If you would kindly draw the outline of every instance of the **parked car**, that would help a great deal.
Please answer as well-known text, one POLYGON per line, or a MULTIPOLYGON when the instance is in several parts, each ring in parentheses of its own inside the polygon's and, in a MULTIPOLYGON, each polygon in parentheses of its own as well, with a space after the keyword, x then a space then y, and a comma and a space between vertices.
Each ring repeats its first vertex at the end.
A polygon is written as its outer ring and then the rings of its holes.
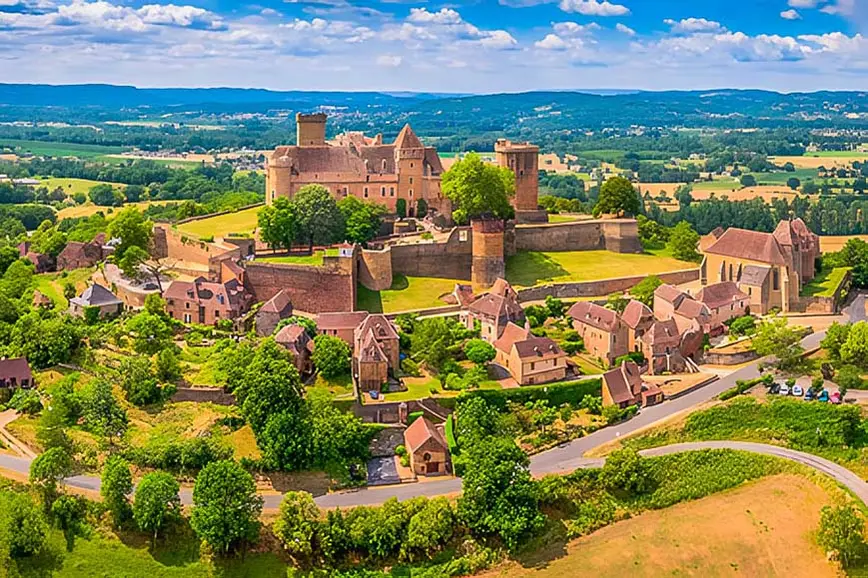
POLYGON ((803 388, 799 385, 795 385, 792 389, 792 394, 795 396, 802 396, 804 392, 803 388))
POLYGON ((838 405, 842 403, 842 397, 839 392, 835 392, 830 395, 830 400, 832 404, 838 405))
POLYGON ((786 396, 790 394, 790 388, 786 384, 782 384, 779 389, 780 395, 786 396))
POLYGON ((806 393, 805 394, 804 399, 807 401, 813 401, 816 397, 813 391, 814 390, 808 389, 806 393))
POLYGON ((379 398, 380 396, 379 392, 375 390, 374 390, 369 391, 369 392, 371 399, 375 400, 379 398))
POLYGON ((824 403, 829 402, 830 398, 829 393, 828 391, 824 389, 819 395, 817 399, 819 401, 824 403))
POLYGON ((773 383, 769 388, 768 394, 779 394, 781 390, 781 384, 775 383, 773 383))

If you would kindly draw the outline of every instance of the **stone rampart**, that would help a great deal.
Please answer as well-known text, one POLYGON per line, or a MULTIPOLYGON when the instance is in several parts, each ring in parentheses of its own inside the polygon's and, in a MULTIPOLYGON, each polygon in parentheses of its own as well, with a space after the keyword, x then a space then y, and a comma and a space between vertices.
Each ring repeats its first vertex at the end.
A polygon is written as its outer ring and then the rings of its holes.
POLYGON ((638 238, 638 229, 636 221, 632 219, 614 219, 612 220, 591 220, 562 223, 516 225, 514 231, 508 232, 507 245, 507 255, 523 251, 558 252, 572 251, 605 250, 622 253, 637 253, 642 251, 638 238), (514 239, 508 239, 511 234, 514 239))
POLYGON ((391 264, 393 274, 401 274, 414 277, 448 278, 466 280, 471 280, 472 252, 472 235, 469 227, 454 228, 445 242, 428 241, 410 244, 396 244, 390 246, 392 258, 391 264))
POLYGON ((364 249, 360 250, 358 257, 358 280, 365 287, 373 291, 379 291, 388 289, 391 287, 393 279, 392 268, 392 256, 390 246, 380 250, 370 250, 364 249))
POLYGON ((153 252, 155 257, 178 261, 178 269, 190 274, 195 274, 206 271, 210 281, 220 281, 221 262, 228 259, 237 260, 241 259, 242 248, 234 245, 225 245, 202 241, 196 238, 183 234, 167 225, 157 224, 154 229, 154 245, 153 252))
MULTIPOLYGON (((567 299, 572 298, 606 296, 613 293, 626 291, 642 281, 647 276, 639 276, 616 278, 582 282, 574 282, 550 284, 527 288, 522 288, 517 290, 520 302, 537 301, 543 300, 550 295, 556 298, 567 299)), ((656 275, 664 282, 675 285, 694 281, 699 279, 699 268, 669 272, 656 275)))
POLYGON ((351 311, 355 309, 356 279, 350 258, 324 259, 324 266, 309 266, 258 262, 254 261, 246 263, 246 286, 253 294, 256 301, 268 301, 282 289, 288 292, 294 308, 312 313, 351 311), (339 261, 350 261, 344 267, 339 261))

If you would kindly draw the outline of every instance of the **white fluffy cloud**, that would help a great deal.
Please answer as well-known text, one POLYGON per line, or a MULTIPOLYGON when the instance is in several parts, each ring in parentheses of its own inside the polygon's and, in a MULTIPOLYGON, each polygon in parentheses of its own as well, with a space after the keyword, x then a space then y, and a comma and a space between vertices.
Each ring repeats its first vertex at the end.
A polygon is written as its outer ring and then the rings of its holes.
POLYGON ((780 17, 787 20, 797 20, 801 18, 801 16, 797 10, 793 9, 789 9, 780 13, 780 17))
POLYGON ((664 20, 665 24, 669 25, 673 33, 707 33, 724 31, 725 29, 719 22, 708 20, 704 18, 689 18, 678 21, 671 19, 664 20))
POLYGON ((566 12, 583 14, 581 15, 606 17, 611 16, 622 16, 630 13, 630 11, 626 6, 612 3, 606 0, 601 1, 597 0, 561 0, 559 4, 560 9, 566 12))
POLYGON ((635 30, 621 23, 617 23, 615 27, 617 31, 630 36, 635 36, 636 34, 635 30))
POLYGON ((388 67, 392 67, 392 68, 400 66, 403 60, 402 56, 394 55, 379 55, 376 61, 379 66, 388 67))

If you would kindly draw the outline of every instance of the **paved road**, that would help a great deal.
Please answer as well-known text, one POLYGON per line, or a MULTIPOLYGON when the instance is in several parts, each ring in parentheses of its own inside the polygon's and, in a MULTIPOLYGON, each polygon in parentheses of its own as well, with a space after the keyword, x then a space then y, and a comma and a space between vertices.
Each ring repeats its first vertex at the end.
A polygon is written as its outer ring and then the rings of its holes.
MULTIPOLYGON (((736 371, 700 389, 674 400, 667 401, 660 405, 644 409, 634 418, 620 425, 604 428, 587 436, 535 455, 530 458, 530 470, 535 476, 569 472, 578 468, 598 466, 602 461, 583 457, 586 452, 711 400, 724 391, 734 386, 737 380, 758 377, 758 361, 736 371)), ((329 494, 317 497, 315 502, 322 507, 343 507, 379 504, 392 497, 402 500, 420 496, 437 496, 461 492, 461 479, 447 478, 397 486, 375 487, 329 494)), ((773 446, 735 442, 707 442, 707 444, 683 444, 649 451, 650 456, 656 451, 663 453, 703 447, 724 447, 754 451, 795 460, 831 475, 849 487, 868 503, 868 488, 858 477, 839 466, 817 457, 773 446)), ((29 471, 30 460, 0 454, 0 467, 25 474, 29 471)), ((90 490, 99 490, 99 478, 86 476, 77 476, 66 481, 70 486, 90 490)), ((865 319, 865 295, 859 295, 844 313, 855 320, 865 319)), ((802 342, 803 347, 810 349, 816 347, 825 335, 824 331, 807 336, 802 342)), ((265 508, 276 508, 281 500, 280 494, 264 494, 265 508)), ((183 491, 181 497, 183 503, 191 503, 190 491, 183 491)))

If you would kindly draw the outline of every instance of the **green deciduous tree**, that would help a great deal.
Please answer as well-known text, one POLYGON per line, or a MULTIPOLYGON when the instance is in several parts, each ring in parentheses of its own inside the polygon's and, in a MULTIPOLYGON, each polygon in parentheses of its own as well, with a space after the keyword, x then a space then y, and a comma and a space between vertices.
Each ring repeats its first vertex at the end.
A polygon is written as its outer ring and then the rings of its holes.
POLYGON ((16 355, 27 357, 31 365, 39 370, 61 363, 68 362, 80 345, 83 333, 83 327, 79 321, 68 316, 52 315, 43 316, 38 311, 33 311, 20 317, 12 328, 10 338, 10 349, 16 355))
POLYGON ((263 207, 258 213, 258 222, 261 239, 271 247, 290 250, 299 235, 299 226, 297 213, 295 205, 288 199, 284 197, 275 198, 271 205, 263 207))
POLYGON ((242 381, 234 391, 246 420, 255 432, 261 431, 270 416, 286 411, 294 413, 301 409, 304 390, 297 370, 285 349, 276 343, 272 338, 267 338, 256 350, 244 374, 242 381))
POLYGON ((835 322, 827 329, 825 337, 821 342, 821 347, 827 351, 831 359, 836 360, 840 360, 841 354, 841 349, 847 341, 852 325, 848 323, 842 324, 835 322))
POLYGON ((804 350, 801 346, 799 333, 787 324, 787 319, 780 318, 761 323, 752 341, 755 351, 762 356, 776 356, 779 368, 784 369, 792 367, 798 363, 804 350))
POLYGON ((103 379, 96 379, 85 389, 83 397, 83 411, 85 424, 90 430, 99 435, 106 438, 109 444, 113 445, 115 440, 121 438, 125 435, 128 425, 127 413, 115 397, 111 384, 103 379))
POLYGON ((407 527, 407 536, 401 546, 402 555, 411 558, 419 557, 424 558, 429 557, 439 550, 453 538, 456 526, 455 514, 448 499, 441 497, 426 501, 425 505, 412 516, 407 527))
MULTIPOLYGON (((37 555, 43 548, 49 528, 43 513, 27 493, 3 491, 0 494, 0 561, 2 561, 3 550, 8 548, 9 555, 13 558, 19 558, 37 555)), ((5 573, 6 567, 0 567, 5 573)))
POLYGON ((175 382, 182 378, 182 369, 178 357, 173 349, 166 348, 160 351, 157 355, 155 361, 155 370, 157 379, 163 382, 175 382))
POLYGON ((309 558, 314 554, 315 539, 319 523, 320 511, 309 492, 298 491, 300 492, 287 492, 281 502, 279 515, 273 526, 274 534, 281 542, 286 550, 295 558, 309 558))
POLYGON ((344 229, 343 217, 330 191, 321 185, 305 185, 299 189, 292 201, 296 211, 298 226, 298 239, 306 242, 311 249, 316 245, 326 245, 342 240, 344 229))
MULTIPOLYGON (((133 518, 140 530, 152 535, 155 543, 159 533, 172 523, 180 519, 181 507, 178 482, 172 475, 165 472, 152 472, 144 476, 137 485, 132 509, 133 513, 133 518)), ((227 511, 226 516, 232 516, 231 512, 227 511)))
POLYGON ((668 246, 674 258, 684 261, 697 261, 702 258, 697 251, 700 236, 686 221, 682 221, 671 230, 668 246))
POLYGON ((106 461, 102 471, 100 492, 105 504, 111 513, 115 525, 120 526, 130 516, 130 507, 128 497, 133 488, 131 471, 129 463, 118 455, 112 455, 106 461))
POLYGON ((138 353, 149 355, 155 354, 164 349, 172 346, 173 329, 170 323, 162 316, 142 311, 125 322, 125 330, 131 334, 133 349, 138 353))
POLYGON ((639 455, 635 449, 626 448, 610 453, 600 474, 600 482, 612 490, 620 490, 635 494, 640 494, 649 490, 651 482, 650 474, 645 459, 639 455))
POLYGON ((256 487, 251 475, 233 461, 222 461, 209 464, 203 468, 197 477, 193 492, 193 509, 191 519, 191 525, 198 536, 220 554, 226 554, 236 547, 256 540, 259 529, 258 518, 262 508, 262 500, 256 493, 256 487))
POLYGON ((121 193, 113 188, 110 184, 103 183, 94 186, 89 189, 89 196, 91 200, 95 205, 104 206, 122 206, 125 200, 125 196, 121 193))
POLYGON ((545 521, 544 515, 540 512, 535 485, 528 470, 529 459, 511 438, 497 437, 484 441, 477 441, 467 448, 466 468, 463 477, 464 494, 458 500, 458 515, 476 536, 499 536, 508 548, 513 549, 525 538, 541 528, 545 521))
POLYGON ((652 275, 645 278, 631 289, 630 290, 630 295, 635 299, 643 303, 649 307, 653 307, 653 300, 656 289, 664 283, 657 277, 652 275))
POLYGON ((840 348, 840 357, 843 362, 855 365, 862 368, 868 367, 868 323, 861 321, 852 325, 848 334, 846 340, 840 348))
POLYGON ((151 359, 143 356, 130 356, 121 361, 119 372, 121 378, 120 385, 125 392, 129 402, 137 406, 142 406, 155 403, 161 399, 161 391, 156 377, 152 369, 151 359))
POLYGON ((153 223, 144 216, 142 212, 134 207, 130 207, 120 211, 110 223, 108 232, 110 237, 121 239, 116 248, 115 257, 121 259, 129 248, 135 246, 147 251, 150 246, 153 234, 153 223))
POLYGON ((464 346, 464 352, 467 359, 479 365, 483 365, 493 360, 496 354, 494 347, 489 343, 481 339, 470 339, 464 346))
POLYGON ((514 212, 510 201, 515 192, 515 176, 511 170, 486 163, 475 153, 470 153, 454 164, 442 177, 442 192, 452 203, 454 221, 459 224, 466 224, 474 219, 487 216, 503 219, 511 218, 514 212))
MULTIPOLYGON (((379 233, 382 222, 382 217, 388 212, 384 206, 372 203, 366 203, 353 196, 347 196, 336 203, 345 223, 345 240, 351 243, 365 244, 376 237, 379 233)), ((406 201, 404 206, 406 214, 406 201)), ((399 202, 404 200, 399 198, 399 202)))
POLYGON ((638 194, 630 181, 623 177, 612 177, 601 186, 599 196, 593 212, 596 217, 602 214, 622 214, 626 216, 633 216, 638 215, 641 211, 641 202, 638 194))
POLYGON ((58 494, 58 484, 72 472, 72 461, 66 450, 58 447, 46 451, 33 460, 30 467, 29 478, 31 484, 40 495, 46 508, 50 508, 51 504, 58 494))
POLYGON ((323 335, 318 335, 314 340, 314 350, 312 356, 312 361, 319 372, 324 378, 331 379, 350 373, 350 361, 351 351, 348 345, 341 339, 335 336, 323 335))
POLYGON ((833 553, 844 568, 851 566, 859 556, 864 548, 864 530, 865 522, 863 517, 853 505, 848 504, 837 506, 825 506, 821 512, 821 519, 817 539, 820 546, 833 553))

